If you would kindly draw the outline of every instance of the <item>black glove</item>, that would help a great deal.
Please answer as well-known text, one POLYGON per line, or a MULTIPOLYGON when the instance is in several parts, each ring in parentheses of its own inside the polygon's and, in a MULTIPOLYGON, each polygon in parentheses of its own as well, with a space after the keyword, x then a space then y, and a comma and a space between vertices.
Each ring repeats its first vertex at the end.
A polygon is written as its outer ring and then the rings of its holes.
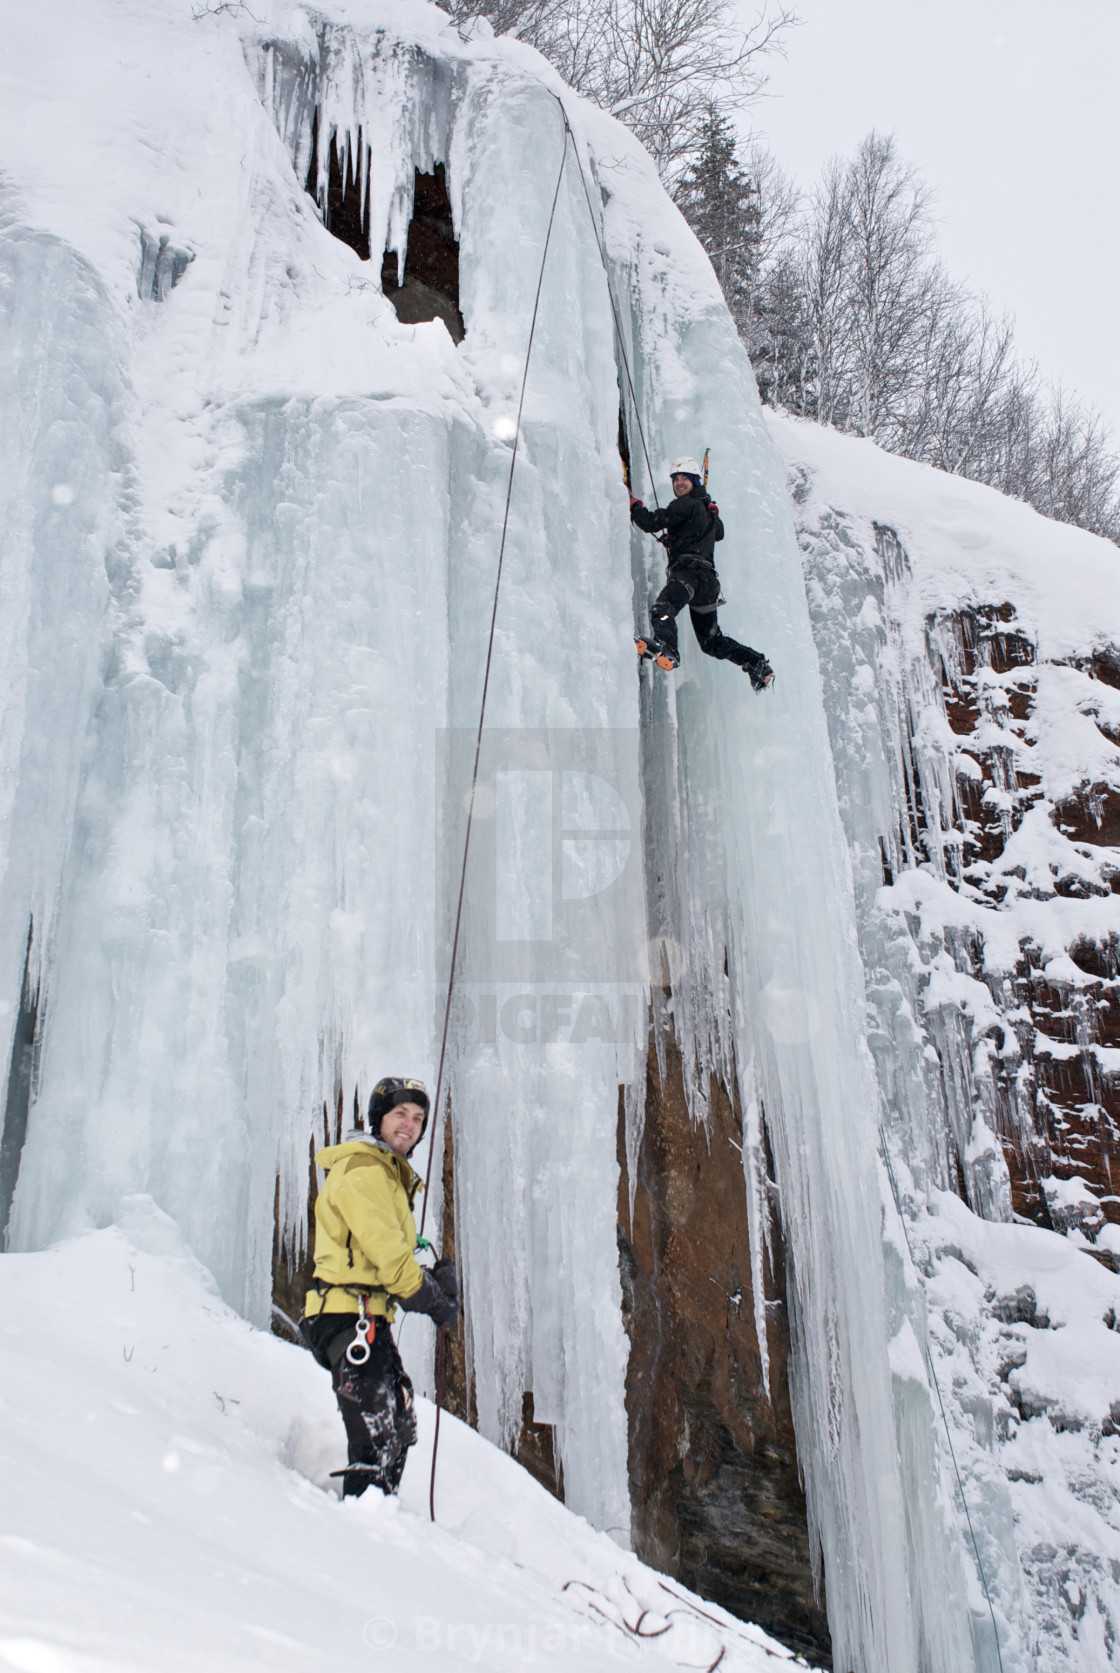
POLYGON ((430 1273, 424 1272, 420 1288, 408 1298, 394 1298, 405 1312, 417 1312, 427 1314, 436 1326, 454 1328, 458 1318, 458 1299, 447 1294, 430 1273))
POLYGON ((433 1266, 432 1275, 446 1295, 457 1302, 459 1298, 459 1287, 457 1273, 454 1262, 449 1257, 441 1257, 433 1266))

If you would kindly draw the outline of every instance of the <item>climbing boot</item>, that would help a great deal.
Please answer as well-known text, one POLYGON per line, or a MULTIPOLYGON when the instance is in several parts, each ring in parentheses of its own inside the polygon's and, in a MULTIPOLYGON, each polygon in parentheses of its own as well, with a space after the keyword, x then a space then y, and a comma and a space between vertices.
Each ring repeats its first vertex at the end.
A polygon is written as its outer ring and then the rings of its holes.
POLYGON ((775 680, 774 671, 764 656, 759 652, 749 651, 742 664, 743 670, 748 674, 754 690, 760 693, 769 689, 775 680))

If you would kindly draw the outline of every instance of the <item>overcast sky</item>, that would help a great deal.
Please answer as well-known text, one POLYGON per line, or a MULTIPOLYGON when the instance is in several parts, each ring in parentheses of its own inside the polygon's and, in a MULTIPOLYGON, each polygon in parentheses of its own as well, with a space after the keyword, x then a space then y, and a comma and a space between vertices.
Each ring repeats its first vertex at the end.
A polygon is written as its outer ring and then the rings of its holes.
MULTIPOLYGON (((788 36, 788 58, 773 60, 768 96, 752 110, 752 124, 788 171, 808 185, 831 154, 849 155, 871 127, 896 133, 902 157, 916 165, 936 191, 939 250, 949 271, 1015 314, 1019 349, 1099 406, 1120 437, 1120 0, 795 0, 804 25, 788 36)), ((757 16, 758 4, 739 0, 745 16, 757 16)))

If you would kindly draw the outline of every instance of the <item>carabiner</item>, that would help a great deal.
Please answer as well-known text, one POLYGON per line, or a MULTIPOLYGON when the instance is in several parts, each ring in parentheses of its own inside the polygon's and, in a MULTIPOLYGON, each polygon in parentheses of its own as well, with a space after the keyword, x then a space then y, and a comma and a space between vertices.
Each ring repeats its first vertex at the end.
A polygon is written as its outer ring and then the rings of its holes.
POLYGON ((364 1365, 371 1358, 371 1345, 376 1329, 376 1319, 368 1316, 363 1298, 359 1296, 359 1319, 355 1329, 354 1338, 345 1350, 348 1363, 356 1367, 364 1365))

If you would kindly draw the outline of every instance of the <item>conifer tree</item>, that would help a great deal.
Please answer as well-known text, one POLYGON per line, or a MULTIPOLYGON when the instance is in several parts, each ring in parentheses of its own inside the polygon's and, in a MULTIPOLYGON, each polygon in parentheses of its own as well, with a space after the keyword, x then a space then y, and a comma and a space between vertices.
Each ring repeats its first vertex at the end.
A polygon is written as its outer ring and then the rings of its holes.
POLYGON ((741 332, 746 336, 758 270, 761 227, 759 191, 739 163, 735 137, 729 119, 715 105, 709 107, 701 128, 697 152, 680 179, 675 192, 676 201, 710 257, 732 316, 741 332))

